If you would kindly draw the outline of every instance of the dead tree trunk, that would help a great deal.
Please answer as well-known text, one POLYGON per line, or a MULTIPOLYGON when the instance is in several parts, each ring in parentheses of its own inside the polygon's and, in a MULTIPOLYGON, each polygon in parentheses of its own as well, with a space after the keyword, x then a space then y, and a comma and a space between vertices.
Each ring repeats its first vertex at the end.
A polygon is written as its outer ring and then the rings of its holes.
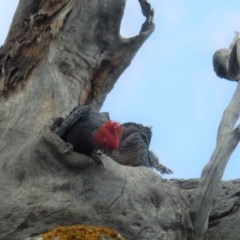
MULTIPOLYGON (((56 226, 78 224, 101 225, 115 229, 128 239, 149 240, 169 240, 194 239, 194 233, 199 231, 196 215, 201 213, 199 206, 190 218, 190 208, 194 212, 192 206, 198 206, 197 198, 206 185, 201 179, 198 188, 198 180, 183 181, 179 180, 166 181, 149 169, 142 167, 129 167, 120 165, 106 156, 102 158, 104 167, 96 166, 90 157, 73 152, 67 155, 64 153, 65 143, 48 129, 48 125, 52 118, 66 115, 76 104, 90 103, 94 108, 99 109, 108 93, 123 71, 128 67, 137 51, 154 30, 153 11, 147 0, 139 0, 142 12, 146 19, 138 35, 128 39, 121 38, 119 31, 125 4, 124 0, 106 0, 102 1, 92 0, 68 0, 50 1, 20 0, 7 38, 0 52, 0 93, 0 157, 0 240, 13 240, 26 239, 33 235, 40 234, 56 226), (193 219, 195 230, 192 225, 193 219)), ((215 201, 203 218, 204 226, 208 225, 207 235, 213 240, 239 238, 238 223, 240 219, 239 206, 239 181, 222 183, 221 188, 219 175, 211 180, 217 183, 212 197, 215 201), (231 227, 226 223, 231 222, 231 227), (219 195, 215 195, 219 189, 219 195)))

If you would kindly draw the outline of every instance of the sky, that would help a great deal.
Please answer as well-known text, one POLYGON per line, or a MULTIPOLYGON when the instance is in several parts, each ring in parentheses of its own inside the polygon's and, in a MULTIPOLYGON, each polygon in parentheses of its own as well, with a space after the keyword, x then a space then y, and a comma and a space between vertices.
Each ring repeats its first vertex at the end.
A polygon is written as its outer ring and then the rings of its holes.
MULTIPOLYGON (((152 127, 153 135, 150 148, 159 158, 160 162, 174 171, 173 175, 164 175, 165 178, 182 178, 187 179, 200 177, 202 169, 209 160, 215 147, 218 128, 223 112, 229 103, 236 88, 236 83, 218 78, 213 71, 212 62, 212 56, 217 49, 228 48, 234 36, 234 31, 240 31, 240 0, 223 1, 215 0, 210 1, 174 0, 149 0, 155 11, 154 22, 156 26, 155 30, 149 38, 140 49, 130 65, 120 77, 114 88, 108 96, 101 110, 109 112, 112 119, 116 120, 122 123, 131 121, 152 127)), ((128 0, 121 28, 121 35, 126 38, 138 34, 144 20, 137 0, 128 0)), ((0 17, 1 30, 0 35, 0 46, 4 43, 13 16, 19 0, 1 0, 0 17)), ((227 180, 240 178, 240 147, 239 145, 231 157, 222 179, 227 180)))

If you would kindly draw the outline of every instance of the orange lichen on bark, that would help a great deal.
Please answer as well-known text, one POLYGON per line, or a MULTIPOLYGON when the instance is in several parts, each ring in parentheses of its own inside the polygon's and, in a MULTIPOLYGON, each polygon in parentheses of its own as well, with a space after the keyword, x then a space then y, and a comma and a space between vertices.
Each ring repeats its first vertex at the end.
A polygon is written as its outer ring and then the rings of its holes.
POLYGON ((76 224, 78 225, 66 226, 60 226, 53 229, 43 234, 42 233, 43 240, 126 240, 126 239, 122 237, 122 236, 112 229, 110 228, 99 226, 91 226, 76 224))

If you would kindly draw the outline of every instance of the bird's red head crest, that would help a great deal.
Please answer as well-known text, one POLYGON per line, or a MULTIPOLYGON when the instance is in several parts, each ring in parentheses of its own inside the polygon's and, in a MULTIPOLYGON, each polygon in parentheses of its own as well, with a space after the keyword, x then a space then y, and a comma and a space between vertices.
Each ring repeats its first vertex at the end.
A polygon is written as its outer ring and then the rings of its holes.
POLYGON ((111 150, 116 150, 119 148, 120 140, 123 134, 123 126, 120 124, 114 121, 107 121, 98 129, 94 136, 94 140, 96 144, 100 147, 105 147, 111 150))

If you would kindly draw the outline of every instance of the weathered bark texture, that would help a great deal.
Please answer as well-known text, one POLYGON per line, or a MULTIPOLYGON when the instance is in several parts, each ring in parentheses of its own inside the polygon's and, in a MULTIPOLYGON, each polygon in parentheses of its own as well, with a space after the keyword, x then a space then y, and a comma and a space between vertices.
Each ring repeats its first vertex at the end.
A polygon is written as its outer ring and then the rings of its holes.
POLYGON ((125 4, 125 0, 57 0, 44 1, 40 0, 21 0, 15 15, 6 41, 0 52, 0 88, 1 92, 0 107, 0 240, 15 240, 26 239, 31 236, 40 234, 56 226, 78 224, 101 225, 112 228, 128 239, 137 240, 170 240, 201 239, 209 226, 204 239, 239 239, 240 235, 238 225, 240 219, 239 206, 239 181, 220 183, 223 171, 229 157, 239 139, 239 128, 233 128, 239 113, 239 86, 229 107, 225 112, 220 128, 217 147, 210 162, 205 168, 199 184, 197 180, 165 180, 148 168, 123 166, 103 154, 102 159, 104 166, 97 165, 90 157, 74 152, 65 154, 66 144, 59 137, 50 131, 48 125, 53 118, 66 115, 77 104, 87 103, 99 110, 106 96, 122 72, 128 67, 137 51, 154 30, 153 11, 147 0, 139 0, 143 14, 146 18, 138 35, 128 39, 121 38, 119 31, 125 4))
MULTIPOLYGON (((240 235, 239 223, 240 219, 240 179, 236 179, 238 180, 226 181, 219 184, 218 189, 217 195, 215 195, 215 201, 212 208, 209 218, 208 227, 207 231, 204 237, 205 240, 218 240, 222 239, 227 240, 239 239, 240 235)), ((184 180, 174 179, 170 182, 184 191, 185 197, 189 199, 189 204, 192 205, 194 201, 196 191, 199 186, 199 181, 196 179, 184 180)), ((198 239, 197 237, 192 239, 198 239)), ((204 207, 202 210, 204 211, 204 207)))
POLYGON ((151 170, 144 167, 132 167, 122 166, 105 156, 102 157, 104 166, 93 165, 93 161, 74 152, 68 155, 62 153, 66 144, 46 127, 30 145, 26 146, 18 156, 18 164, 3 170, 9 172, 10 179, 5 178, 5 184, 1 184, 1 193, 5 196, 1 204, 0 239, 24 239, 32 234, 40 233, 52 227, 65 224, 69 225, 79 223, 108 226, 116 230, 129 239, 186 239, 188 230, 185 223, 190 222, 189 217, 185 212, 188 206, 187 200, 180 190, 160 177, 151 170))

